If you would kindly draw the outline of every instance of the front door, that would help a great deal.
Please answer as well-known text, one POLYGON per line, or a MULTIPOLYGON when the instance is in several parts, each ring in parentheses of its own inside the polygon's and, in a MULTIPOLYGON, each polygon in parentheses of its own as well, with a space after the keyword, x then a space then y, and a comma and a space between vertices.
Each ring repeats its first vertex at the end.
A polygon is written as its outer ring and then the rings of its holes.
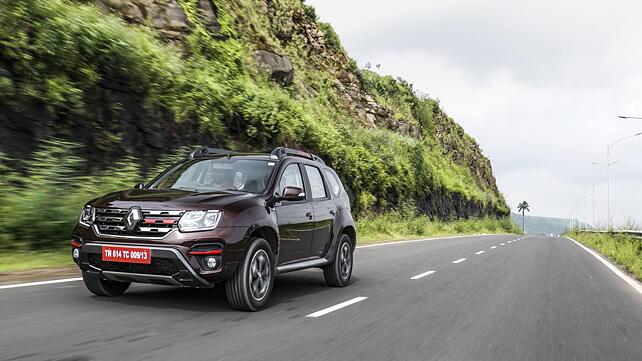
MULTIPOLYGON (((311 204, 309 201, 309 195, 306 195, 306 200, 293 202, 289 201, 283 201, 276 205, 275 208, 279 230, 280 238, 280 249, 279 264, 291 262, 309 257, 314 231, 313 212, 311 204)), ((296 187, 305 190, 303 179, 300 167, 298 163, 292 163, 284 169, 277 187, 277 194, 282 194, 285 187, 296 187)))

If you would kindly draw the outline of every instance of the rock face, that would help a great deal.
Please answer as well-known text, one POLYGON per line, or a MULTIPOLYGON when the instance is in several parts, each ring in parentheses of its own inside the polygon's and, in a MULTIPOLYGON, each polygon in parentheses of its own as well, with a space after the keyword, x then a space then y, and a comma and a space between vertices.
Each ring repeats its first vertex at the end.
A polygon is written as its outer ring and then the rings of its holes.
POLYGON ((128 22, 141 25, 150 24, 163 36, 172 39, 181 39, 183 35, 191 31, 192 25, 189 21, 182 7, 174 0, 93 0, 94 4, 108 12, 113 13, 121 17, 128 22))
POLYGON ((197 6, 199 10, 201 20, 205 26, 207 30, 213 33, 217 33, 221 31, 221 26, 218 20, 217 13, 217 9, 214 3, 210 0, 199 0, 197 6))
MULTIPOLYGON (((145 25, 149 24, 159 32, 161 36, 174 40, 182 40, 184 35, 189 33, 193 27, 186 15, 182 6, 175 0, 89 0, 96 5, 106 11, 116 15, 131 23, 141 25, 145 25)), ((197 7, 199 11, 199 17, 206 29, 214 34, 219 32, 221 28, 220 23, 218 22, 217 9, 212 0, 198 0, 197 7)))
POLYGON ((255 60, 269 71, 272 78, 276 81, 286 86, 292 84, 294 75, 294 69, 292 63, 287 55, 281 55, 271 52, 263 50, 256 50, 254 53, 255 60))

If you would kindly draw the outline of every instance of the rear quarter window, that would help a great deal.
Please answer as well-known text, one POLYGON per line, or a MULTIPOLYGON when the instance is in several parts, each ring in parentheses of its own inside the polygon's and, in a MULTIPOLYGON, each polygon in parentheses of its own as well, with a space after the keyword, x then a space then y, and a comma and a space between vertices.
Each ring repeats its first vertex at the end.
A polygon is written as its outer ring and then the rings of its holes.
POLYGON ((331 172, 327 170, 324 170, 325 176, 328 182, 329 187, 331 192, 335 197, 339 197, 341 191, 341 187, 335 175, 331 172))

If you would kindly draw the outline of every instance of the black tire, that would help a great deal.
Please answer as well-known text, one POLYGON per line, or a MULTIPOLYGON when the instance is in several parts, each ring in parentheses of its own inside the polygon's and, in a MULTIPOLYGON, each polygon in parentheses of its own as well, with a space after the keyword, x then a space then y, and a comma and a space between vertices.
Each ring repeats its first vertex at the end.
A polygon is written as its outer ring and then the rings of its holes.
POLYGON ((245 256, 235 272, 225 283, 226 294, 229 304, 235 309, 247 311, 257 311, 264 307, 267 303, 273 288, 275 273, 275 265, 274 256, 270 246, 264 239, 258 238, 253 238, 248 243, 248 248, 245 256))
POLYGON ((327 265, 323 267, 323 271, 325 280, 328 285, 334 287, 344 287, 348 285, 351 277, 353 262, 353 251, 352 241, 348 235, 343 234, 339 241, 336 254, 333 263, 327 265))
POLYGON ((90 275, 83 271, 83 279, 84 283, 88 290, 98 296, 109 297, 120 296, 128 289, 132 282, 122 282, 118 281, 104 280, 96 276, 90 275))

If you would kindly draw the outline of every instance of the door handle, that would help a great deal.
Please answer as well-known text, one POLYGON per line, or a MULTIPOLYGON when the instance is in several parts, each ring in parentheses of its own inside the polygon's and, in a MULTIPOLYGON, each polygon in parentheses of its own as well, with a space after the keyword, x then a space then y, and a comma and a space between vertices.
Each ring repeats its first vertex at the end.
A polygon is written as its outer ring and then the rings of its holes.
POLYGON ((334 216, 335 214, 336 216, 336 210, 332 209, 329 211, 330 214, 334 216))
POLYGON ((312 212, 308 212, 304 215, 309 218, 312 219, 313 215, 312 212))

